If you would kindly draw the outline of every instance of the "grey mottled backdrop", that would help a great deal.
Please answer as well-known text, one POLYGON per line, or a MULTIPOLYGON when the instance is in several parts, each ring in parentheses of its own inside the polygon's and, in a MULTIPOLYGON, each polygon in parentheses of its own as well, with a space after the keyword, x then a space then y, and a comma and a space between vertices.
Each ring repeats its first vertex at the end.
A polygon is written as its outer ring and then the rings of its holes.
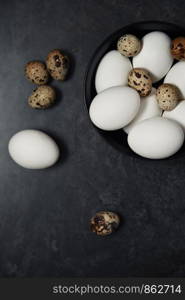
POLYGON ((83 87, 84 73, 90 58, 95 49, 108 35, 124 25, 137 21, 150 20, 166 21, 185 26, 185 1, 151 0, 113 0, 13 0, 0 0, 0 172, 0 276, 185 276, 185 158, 159 162, 140 160, 119 152, 106 142, 91 125, 83 103, 83 87), (57 105, 45 111, 36 111, 28 107, 27 98, 34 87, 24 77, 24 66, 27 61, 35 59, 43 60, 52 48, 60 48, 68 52, 73 62, 73 69, 69 79, 63 83, 52 82, 52 85, 58 87, 59 100, 57 105), (26 170, 18 166, 9 158, 7 147, 10 137, 19 130, 33 128, 43 130, 55 138, 61 148, 61 160, 57 165, 47 170, 37 171, 26 170), (124 220, 120 229, 116 234, 106 238, 100 238, 90 232, 88 226, 89 218, 98 210, 107 209, 119 212, 124 220))

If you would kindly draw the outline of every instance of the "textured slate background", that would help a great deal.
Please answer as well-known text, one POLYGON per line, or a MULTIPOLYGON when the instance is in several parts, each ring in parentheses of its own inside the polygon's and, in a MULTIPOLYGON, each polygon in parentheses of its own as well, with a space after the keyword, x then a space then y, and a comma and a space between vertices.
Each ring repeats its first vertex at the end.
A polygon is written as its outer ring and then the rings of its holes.
POLYGON ((0 6, 0 186, 0 276, 185 276, 185 240, 184 236, 185 222, 185 158, 181 157, 166 161, 157 162, 139 159, 119 152, 106 142, 91 125, 83 104, 83 83, 86 66, 93 52, 106 36, 123 26, 136 21, 151 20, 169 21, 184 26, 185 1, 149 0, 126 1, 120 0, 53 0, 1 1, 0 6), (59 99, 57 106, 45 111, 35 111, 28 107, 27 98, 34 87, 25 80, 23 70, 26 62, 33 59, 44 59, 49 51, 54 48, 62 48, 70 54, 74 67, 68 80, 63 83, 52 82, 52 85, 58 87, 59 99), (24 169, 15 164, 9 157, 7 147, 10 137, 18 130, 33 128, 43 130, 55 138, 61 147, 61 160, 56 166, 46 170, 34 171, 24 169), (124 221, 120 229, 116 234, 106 238, 100 238, 89 232, 88 222, 92 214, 101 209, 113 210, 120 213, 124 221))

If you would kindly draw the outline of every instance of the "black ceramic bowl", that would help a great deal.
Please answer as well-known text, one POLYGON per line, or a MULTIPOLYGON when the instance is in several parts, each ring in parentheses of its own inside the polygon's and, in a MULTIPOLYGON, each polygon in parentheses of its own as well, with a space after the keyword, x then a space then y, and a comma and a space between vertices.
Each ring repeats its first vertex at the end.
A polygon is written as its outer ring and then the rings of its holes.
MULTIPOLYGON (((100 61, 105 54, 106 53, 111 50, 116 49, 117 41, 121 35, 128 33, 133 34, 140 38, 141 38, 146 34, 152 31, 161 31, 167 33, 172 39, 176 37, 185 35, 185 30, 178 26, 170 23, 166 23, 155 21, 151 21, 149 22, 145 22, 135 23, 122 28, 118 30, 109 36, 98 48, 93 55, 88 66, 85 78, 85 84, 84 88, 85 98, 85 103, 88 110, 92 101, 96 94, 95 85, 95 76, 98 65, 100 61)), ((105 139, 117 149, 123 152, 127 152, 128 155, 135 156, 134 152, 130 149, 127 143, 127 134, 123 130, 111 131, 104 131, 96 127, 97 131, 102 134, 105 139)), ((178 153, 180 156, 185 153, 184 147, 178 153)), ((155 85, 156 87, 161 84, 162 80, 155 85)))

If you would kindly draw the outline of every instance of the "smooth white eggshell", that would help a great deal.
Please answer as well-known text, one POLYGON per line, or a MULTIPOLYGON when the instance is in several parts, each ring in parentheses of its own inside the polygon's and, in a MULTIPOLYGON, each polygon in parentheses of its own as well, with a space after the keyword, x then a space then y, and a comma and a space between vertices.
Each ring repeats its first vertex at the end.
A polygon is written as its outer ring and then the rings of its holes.
POLYGON ((124 126, 124 131, 127 133, 131 132, 130 131, 137 123, 142 121, 146 119, 158 116, 161 116, 162 112, 162 111, 159 106, 156 99, 156 90, 157 89, 153 88, 151 94, 145 97, 141 97, 141 102, 139 111, 133 121, 131 121, 125 128, 124 126))
POLYGON ((146 158, 155 159, 163 159, 171 156, 177 152, 183 144, 184 138, 184 133, 182 128, 177 122, 160 117, 156 117, 154 118, 148 119, 138 123, 130 132, 128 136, 128 143, 131 149, 138 154, 146 158))
POLYGON ((92 122, 98 127, 104 130, 115 130, 120 129, 127 125, 136 115, 139 109, 140 105, 140 96, 133 88, 120 86, 118 87, 113 87, 108 89, 96 95, 91 104, 89 112, 92 122))
POLYGON ((122 55, 116 50, 113 50, 104 55, 99 64, 96 72, 95 81, 95 85, 97 93, 98 93, 108 88, 115 86, 123 85, 127 85, 128 79, 128 75, 132 67, 130 60, 126 57, 122 55))
POLYGON ((41 169, 46 168, 51 166, 58 160, 59 156, 59 149, 57 145, 53 139, 46 134, 40 131, 36 130, 24 130, 17 133, 10 139, 8 147, 10 156, 16 163, 25 168, 32 169, 41 169))
POLYGON ((163 116, 163 117, 173 120, 177 122, 181 125, 185 132, 185 100, 181 101, 179 103, 173 110, 169 111, 164 111, 163 116))
POLYGON ((155 31, 145 35, 142 39, 142 50, 133 59, 133 64, 134 68, 143 68, 149 71, 152 76, 153 82, 154 82, 158 81, 164 77, 169 70, 172 65, 173 61, 170 50, 171 45, 171 41, 169 37, 165 33, 157 31, 155 31))
POLYGON ((170 70, 166 76, 164 80, 164 83, 169 83, 174 85, 178 87, 184 99, 185 97, 185 61, 179 61, 181 62, 177 62, 170 70))

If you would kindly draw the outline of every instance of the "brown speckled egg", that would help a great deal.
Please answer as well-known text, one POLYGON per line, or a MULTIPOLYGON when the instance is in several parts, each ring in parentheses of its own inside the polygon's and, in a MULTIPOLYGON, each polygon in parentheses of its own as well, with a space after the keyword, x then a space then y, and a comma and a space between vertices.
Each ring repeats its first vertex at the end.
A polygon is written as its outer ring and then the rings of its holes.
POLYGON ((115 213, 107 211, 99 211, 101 212, 97 212, 96 215, 91 218, 90 227, 91 225, 91 231, 96 233, 97 235, 104 236, 108 235, 114 232, 118 227, 120 223, 120 219, 118 215, 115 213))
POLYGON ((28 99, 28 103, 32 108, 39 109, 43 109, 47 108, 51 106, 55 103, 56 95, 55 89, 54 88, 47 85, 42 85, 35 89, 28 99))
POLYGON ((56 49, 57 50, 52 50, 48 55, 46 61, 47 68, 49 72, 53 79, 57 80, 61 80, 61 81, 65 80, 69 69, 69 61, 68 57, 63 54, 60 50, 56 49))
POLYGON ((179 37, 175 39, 172 42, 171 49, 171 53, 173 57, 174 58, 178 60, 185 60, 185 37, 179 37))
POLYGON ((173 110, 181 99, 181 95, 180 92, 177 87, 171 84, 166 83, 159 86, 156 92, 156 97, 160 108, 166 111, 170 111, 173 110))
POLYGON ((141 41, 135 36, 131 34, 126 34, 119 38, 119 39, 117 43, 117 50, 123 55, 127 57, 131 57, 135 56, 140 52, 141 48, 141 41))
POLYGON ((137 90, 140 95, 140 96, 144 97, 150 94, 150 93, 152 89, 152 80, 149 73, 145 70, 140 68, 135 68, 131 70, 128 77, 128 85, 133 88, 137 90))
POLYGON ((45 64, 41 62, 37 61, 30 61, 32 62, 28 62, 25 67, 25 75, 27 79, 33 83, 38 85, 42 85, 47 83, 49 79, 49 74, 48 72, 45 64))

